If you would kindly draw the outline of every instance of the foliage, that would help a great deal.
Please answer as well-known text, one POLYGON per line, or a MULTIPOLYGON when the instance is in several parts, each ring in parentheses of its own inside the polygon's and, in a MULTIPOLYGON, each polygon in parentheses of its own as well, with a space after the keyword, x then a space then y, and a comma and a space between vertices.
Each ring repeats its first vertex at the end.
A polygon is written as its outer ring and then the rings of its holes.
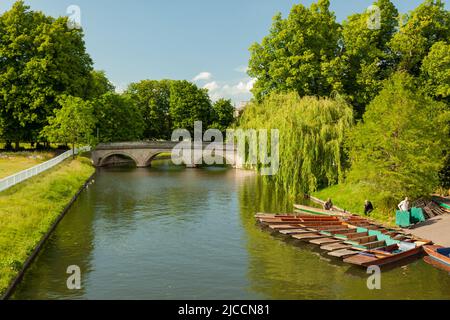
POLYGON ((140 109, 143 119, 145 127, 144 132, 144 137, 148 139, 150 138, 159 139, 170 139, 171 135, 171 123, 169 115, 170 101, 170 88, 172 81, 168 80, 157 81, 155 80, 142 80, 144 81, 130 84, 126 92, 130 97, 135 105, 140 109))
POLYGON ((235 109, 232 104, 231 100, 223 99, 219 99, 213 104, 212 109, 213 113, 212 118, 212 123, 210 126, 210 128, 221 130, 219 131, 224 132, 231 126, 234 120, 234 113, 235 109))
POLYGON ((428 54, 433 45, 437 42, 442 41, 448 41, 450 38, 450 12, 446 10, 444 2, 440 0, 426 0, 411 12, 405 23, 400 27, 399 32, 396 33, 389 44, 396 56, 398 63, 398 69, 406 71, 414 75, 419 75, 422 61, 428 54))
POLYGON ((95 124, 95 119, 92 106, 90 102, 85 102, 80 98, 68 96, 63 96, 58 99, 62 109, 55 109, 53 117, 49 118, 49 123, 43 130, 41 134, 50 142, 63 143, 71 143, 73 148, 77 145, 82 144, 89 144, 92 140, 92 134, 95 124))
POLYGON ((86 93, 83 95, 88 99, 93 99, 98 98, 107 93, 115 92, 115 87, 108 79, 104 71, 99 71, 95 70, 91 72, 89 79, 89 83, 86 89, 86 93))
POLYGON ((425 93, 429 94, 436 99, 445 100, 450 104, 450 44, 441 41, 436 43, 432 46, 428 55, 424 60, 421 69, 421 80, 424 85, 425 93))
POLYGON ((438 173, 443 167, 445 149, 449 147, 449 135, 447 123, 449 119, 449 113, 445 105, 423 96, 418 91, 413 78, 405 73, 400 72, 395 74, 390 80, 386 81, 383 89, 368 107, 362 121, 351 131, 347 144, 350 150, 350 157, 352 168, 349 177, 350 181, 363 183, 376 193, 382 192, 391 197, 398 199, 405 196, 416 197, 432 193, 439 183, 438 173))
POLYGON ((312 4, 309 9, 301 4, 294 5, 287 19, 282 19, 281 14, 275 15, 269 35, 262 40, 261 44, 255 42, 250 49, 251 55, 249 63, 249 75, 257 79, 253 89, 254 95, 259 101, 271 92, 284 92, 294 90, 302 96, 307 95, 316 95, 327 96, 335 89, 334 78, 329 71, 333 71, 333 62, 338 50, 338 42, 340 38, 340 26, 335 20, 334 14, 329 11, 330 0, 319 0, 317 4, 312 4))
POLYGON ((212 111, 211 102, 207 90, 198 88, 195 84, 187 81, 175 81, 171 83, 170 90, 170 108, 169 112, 172 123, 172 129, 186 129, 193 133, 194 123, 196 121, 202 121, 204 131, 208 128, 212 118, 212 111))
POLYGON ((144 124, 140 110, 127 96, 123 96, 112 92, 103 95, 94 102, 95 106, 94 113, 96 120, 99 137, 99 142, 109 142, 132 141, 140 140, 142 137, 144 129, 144 124))
POLYGON ((92 68, 92 62, 85 50, 82 31, 78 29, 68 29, 67 24, 67 17, 54 19, 45 15, 41 12, 33 12, 21 1, 17 1, 10 10, 0 15, 0 116, 2 127, 2 134, 4 139, 18 141, 22 140, 35 141, 40 131, 47 123, 47 118, 57 106, 56 97, 63 93, 75 96, 82 96, 85 91, 92 68))
POLYGON ((396 31, 398 12, 396 8, 390 0, 378 0, 375 4, 380 10, 381 18, 380 25, 380 29, 372 28, 368 28, 368 23, 371 14, 369 11, 352 15, 343 22, 342 29, 343 52, 340 58, 343 87, 343 91, 352 103, 359 116, 363 114, 365 106, 375 97, 381 88, 381 81, 389 77, 395 67, 391 51, 388 45, 396 31))
POLYGON ((246 108, 240 121, 240 128, 247 129, 278 129, 280 134, 279 139, 279 147, 280 167, 278 173, 272 177, 281 187, 293 195, 315 191, 318 187, 324 187, 336 183, 342 178, 344 164, 343 141, 346 130, 353 124, 353 114, 350 106, 340 98, 330 99, 311 97, 300 98, 297 93, 288 93, 286 94, 273 94, 267 97, 260 103, 252 103, 246 108))

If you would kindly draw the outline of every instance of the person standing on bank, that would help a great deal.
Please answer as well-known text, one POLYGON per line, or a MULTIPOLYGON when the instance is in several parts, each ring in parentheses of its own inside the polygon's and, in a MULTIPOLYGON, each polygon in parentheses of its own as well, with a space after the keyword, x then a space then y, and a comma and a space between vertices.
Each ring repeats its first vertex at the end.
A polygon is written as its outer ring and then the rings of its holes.
POLYGON ((401 211, 406 212, 410 210, 410 203, 408 197, 406 197, 403 201, 399 203, 398 207, 401 211))
POLYGON ((374 209, 373 205, 370 200, 365 200, 364 209, 364 211, 365 215, 369 215, 374 209))

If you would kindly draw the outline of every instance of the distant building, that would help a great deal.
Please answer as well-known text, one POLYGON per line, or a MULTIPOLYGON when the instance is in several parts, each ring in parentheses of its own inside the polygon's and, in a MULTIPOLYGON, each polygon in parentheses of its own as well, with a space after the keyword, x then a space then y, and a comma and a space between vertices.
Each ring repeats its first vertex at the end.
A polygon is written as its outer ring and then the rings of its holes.
POLYGON ((249 103, 249 101, 242 101, 235 105, 235 109, 234 116, 236 118, 240 117, 245 109, 249 103))

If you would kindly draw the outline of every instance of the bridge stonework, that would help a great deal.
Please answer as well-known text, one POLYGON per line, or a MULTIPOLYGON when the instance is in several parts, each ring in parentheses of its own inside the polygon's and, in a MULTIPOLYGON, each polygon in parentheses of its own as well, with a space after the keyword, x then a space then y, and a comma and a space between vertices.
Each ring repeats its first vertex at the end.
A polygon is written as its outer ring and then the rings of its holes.
MULTIPOLYGON (((117 143, 99 144, 92 152, 92 159, 94 166, 100 167, 105 166, 110 158, 116 156, 121 155, 130 158, 135 162, 137 167, 147 167, 151 166, 151 161, 158 155, 162 153, 168 153, 172 154, 173 149, 180 143, 178 142, 129 142, 125 143, 117 143)), ((232 164, 234 168, 243 168, 243 161, 234 148, 231 158, 225 147, 221 150, 219 150, 218 154, 223 155, 224 163, 232 164)), ((201 149, 204 150, 210 143, 203 143, 201 149)), ((199 149, 192 146, 191 151, 194 156, 194 149, 199 149)), ((198 163, 198 159, 193 159, 193 163, 198 163)), ((187 164, 188 167, 195 167, 195 165, 187 164)))

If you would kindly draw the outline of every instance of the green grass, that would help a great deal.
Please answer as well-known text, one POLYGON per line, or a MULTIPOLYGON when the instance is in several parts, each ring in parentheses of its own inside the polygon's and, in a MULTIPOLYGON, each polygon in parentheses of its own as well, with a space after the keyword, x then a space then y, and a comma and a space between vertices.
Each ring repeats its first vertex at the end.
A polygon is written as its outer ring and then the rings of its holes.
POLYGON ((25 261, 58 216, 87 179, 95 171, 87 158, 80 158, 75 160, 70 159, 55 167, 14 187, 0 193, 0 295, 5 291, 9 284, 17 275, 25 261))
POLYGON ((20 152, 16 153, 10 152, 2 152, 0 155, 0 179, 21 171, 32 167, 48 160, 54 157, 54 153, 46 152, 20 152))
POLYGON ((319 191, 312 194, 314 196, 323 200, 330 198, 332 199, 333 204, 340 208, 356 214, 364 216, 364 202, 366 199, 371 201, 374 206, 374 211, 370 214, 370 218, 392 225, 395 225, 395 202, 391 199, 386 198, 386 196, 381 193, 373 193, 359 184, 338 184, 319 191))

